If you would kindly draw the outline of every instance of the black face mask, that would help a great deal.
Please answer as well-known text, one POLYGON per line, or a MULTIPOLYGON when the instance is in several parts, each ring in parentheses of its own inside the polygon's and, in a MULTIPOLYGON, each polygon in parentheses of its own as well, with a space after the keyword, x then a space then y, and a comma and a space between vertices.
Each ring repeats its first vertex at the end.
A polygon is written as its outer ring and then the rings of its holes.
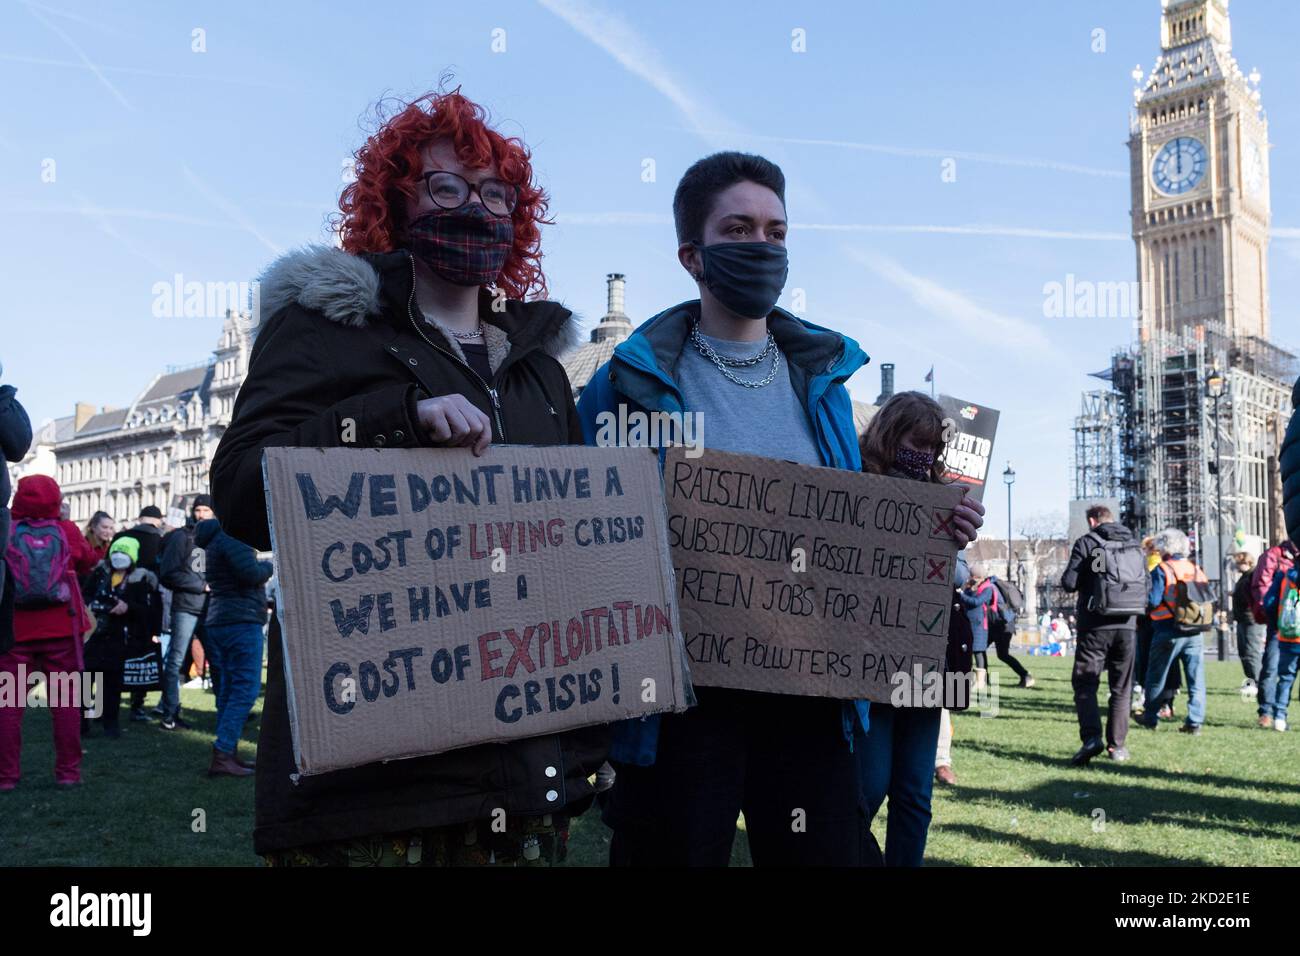
POLYGON ((724 307, 739 316, 758 320, 767 318, 781 295, 788 273, 788 257, 785 247, 765 242, 746 242, 716 243, 706 246, 696 240, 691 242, 700 250, 704 285, 724 307))

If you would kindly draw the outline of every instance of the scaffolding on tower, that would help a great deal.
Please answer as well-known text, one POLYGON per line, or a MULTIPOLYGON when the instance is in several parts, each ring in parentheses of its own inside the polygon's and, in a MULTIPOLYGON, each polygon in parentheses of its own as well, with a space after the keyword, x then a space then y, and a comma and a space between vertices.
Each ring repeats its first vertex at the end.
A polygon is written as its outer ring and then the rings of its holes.
POLYGON ((1252 550, 1277 541, 1282 531, 1277 451, 1290 407, 1290 390, 1300 368, 1297 356, 1257 336, 1228 336, 1220 324, 1204 323, 1177 331, 1149 332, 1139 344, 1113 353, 1110 369, 1097 375, 1110 383, 1110 389, 1086 392, 1075 425, 1074 489, 1076 498, 1117 497, 1121 504, 1121 521, 1144 535, 1172 526, 1187 533, 1202 556, 1228 553, 1239 535, 1252 550), (1207 393, 1207 381, 1216 369, 1224 381, 1217 405, 1207 393), (1226 548, 1217 545, 1221 520, 1226 548))

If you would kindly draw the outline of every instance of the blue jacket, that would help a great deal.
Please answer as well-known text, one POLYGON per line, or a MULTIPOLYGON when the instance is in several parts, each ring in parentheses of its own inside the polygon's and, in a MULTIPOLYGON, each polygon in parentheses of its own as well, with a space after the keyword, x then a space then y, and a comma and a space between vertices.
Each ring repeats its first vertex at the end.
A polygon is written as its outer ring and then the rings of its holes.
POLYGON ((235 624, 266 624, 268 618, 265 584, 273 574, 273 564, 269 561, 258 560, 252 548, 225 533, 216 518, 200 521, 195 528, 195 543, 205 551, 205 577, 211 591, 204 624, 211 627, 235 624))
POLYGON ((977 652, 986 652, 988 643, 988 620, 987 607, 992 601, 997 588, 989 579, 987 587, 980 591, 975 592, 963 587, 958 591, 958 596, 971 627, 973 639, 972 651, 977 652))
MULTIPOLYGON (((861 461, 850 396, 843 383, 870 359, 854 340, 805 321, 777 307, 768 318, 768 327, 786 358, 792 382, 808 413, 824 466, 860 470, 861 461)), ((621 403, 631 412, 689 412, 671 372, 686 342, 699 302, 695 300, 676 305, 649 319, 616 348, 610 361, 597 370, 582 393, 577 406, 586 444, 595 445, 600 413, 616 413, 621 403)), ((616 724, 610 759, 643 766, 654 764, 661 716, 650 715, 616 724)), ((869 722, 867 701, 846 702, 843 729, 851 747, 854 715, 865 730, 869 722)))

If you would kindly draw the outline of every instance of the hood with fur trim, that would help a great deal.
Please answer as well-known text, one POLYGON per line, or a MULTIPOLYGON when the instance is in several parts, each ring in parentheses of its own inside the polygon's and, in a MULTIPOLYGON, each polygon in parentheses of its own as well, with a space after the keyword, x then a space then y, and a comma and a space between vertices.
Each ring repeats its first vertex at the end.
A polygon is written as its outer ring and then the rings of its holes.
MULTIPOLYGON (((325 244, 311 244, 280 257, 259 276, 259 311, 267 320, 295 303, 331 322, 361 328, 383 320, 389 312, 405 323, 406 307, 413 279, 413 259, 404 249, 389 253, 355 255, 325 244)), ((505 329, 513 345, 534 344, 556 358, 580 344, 581 335, 575 315, 560 303, 549 300, 506 300, 504 312, 491 309, 492 293, 485 289, 479 294, 487 307, 483 311, 486 320, 505 329)), ((253 334, 268 324, 263 320, 253 334)))

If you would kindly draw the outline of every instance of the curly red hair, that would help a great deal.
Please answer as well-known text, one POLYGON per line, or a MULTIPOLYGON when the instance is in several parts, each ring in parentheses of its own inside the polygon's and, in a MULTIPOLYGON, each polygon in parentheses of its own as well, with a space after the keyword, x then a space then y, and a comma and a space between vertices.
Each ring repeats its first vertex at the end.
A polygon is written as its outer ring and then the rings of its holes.
POLYGON ((345 252, 388 252, 402 246, 406 223, 404 199, 414 198, 421 185, 422 149, 435 139, 450 139, 461 162, 469 168, 485 168, 495 163, 502 180, 516 187, 519 199, 512 215, 514 242, 495 284, 511 298, 546 298, 547 286, 540 262, 540 224, 547 224, 548 195, 534 183, 529 151, 519 138, 505 137, 487 125, 487 110, 462 95, 459 87, 447 93, 429 93, 409 103, 399 103, 397 111, 386 119, 378 107, 381 125, 354 154, 356 178, 342 191, 335 223, 345 252))

